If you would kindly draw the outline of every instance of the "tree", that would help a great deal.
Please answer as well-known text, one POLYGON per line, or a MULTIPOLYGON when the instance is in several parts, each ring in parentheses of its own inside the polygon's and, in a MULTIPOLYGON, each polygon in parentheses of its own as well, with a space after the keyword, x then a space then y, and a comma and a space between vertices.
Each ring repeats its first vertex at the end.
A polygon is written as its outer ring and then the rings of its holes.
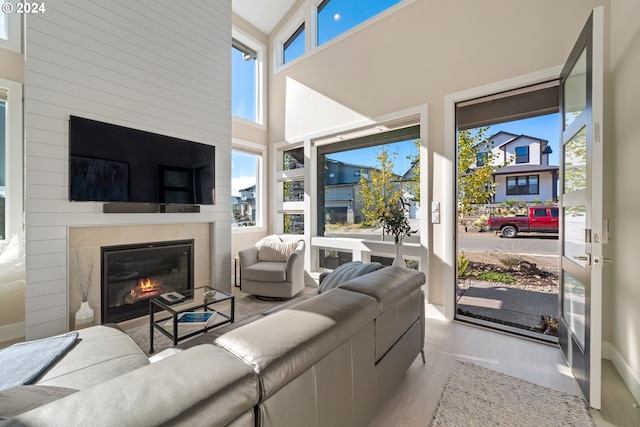
POLYGON ((413 141, 416 148, 416 154, 407 156, 407 158, 412 166, 413 169, 411 177, 409 179, 409 185, 406 190, 412 195, 411 199, 418 207, 420 204, 420 145, 420 139, 413 141))
POLYGON ((382 146, 380 152, 376 157, 378 164, 378 168, 369 168, 369 180, 365 174, 361 173, 359 182, 360 186, 360 197, 363 205, 361 212, 365 217, 364 221, 366 225, 373 226, 380 225, 382 220, 387 212, 387 205, 399 205, 402 195, 402 191, 397 182, 398 177, 393 171, 395 157, 395 153, 390 155, 386 147, 382 146))
POLYGON ((495 193, 496 184, 492 180, 492 174, 497 168, 494 163, 500 155, 492 152, 493 145, 485 137, 490 127, 481 127, 481 128, 458 131, 458 171, 457 169, 459 215, 472 213, 474 204, 484 204, 490 202, 491 198, 495 193), (478 165, 479 155, 483 158, 483 165, 478 165))

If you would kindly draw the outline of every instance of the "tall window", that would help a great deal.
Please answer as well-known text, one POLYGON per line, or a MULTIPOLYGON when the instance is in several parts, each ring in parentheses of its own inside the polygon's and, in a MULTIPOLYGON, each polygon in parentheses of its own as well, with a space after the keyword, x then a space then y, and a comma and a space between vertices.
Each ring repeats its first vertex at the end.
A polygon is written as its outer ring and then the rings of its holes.
POLYGON ((286 64, 291 61, 304 54, 305 50, 305 25, 303 22, 286 41, 283 45, 283 64, 286 64))
POLYGON ((305 160, 303 146, 298 148, 286 149, 277 152, 280 157, 280 163, 276 166, 278 171, 276 177, 278 187, 276 193, 276 211, 279 213, 276 216, 276 231, 288 234, 304 234, 304 221, 305 223, 304 210, 305 182, 304 177, 305 160))
POLYGON ((261 156, 253 153, 234 149, 232 152, 232 192, 231 199, 232 227, 236 228, 243 227, 252 227, 261 225, 260 210, 260 206, 262 202, 260 199, 261 190, 260 186, 261 156))
POLYGON ((375 1, 367 0, 323 0, 317 8, 317 45, 319 46, 328 41, 400 2, 402 0, 379 0, 375 1))
POLYGON ((261 98, 262 84, 260 53, 243 42, 233 38, 231 51, 232 61, 232 114, 237 117, 253 122, 262 124, 261 98))
MULTIPOLYGON (((380 240, 382 233, 369 214, 375 207, 377 203, 383 203, 389 192, 400 191, 409 203, 408 215, 410 220, 416 220, 414 229, 418 230, 419 206, 419 138, 420 132, 419 125, 379 134, 358 138, 334 144, 318 147, 318 236, 351 237, 355 232, 359 237, 380 240), (379 178, 381 172, 386 172, 391 178, 382 185, 379 178), (372 191, 363 191, 363 186, 368 186, 372 191)), ((419 232, 407 239, 409 241, 419 239, 419 232)))
POLYGON ((481 167, 485 165, 485 162, 488 156, 488 153, 486 152, 479 152, 476 157, 476 165, 477 167, 481 167))
POLYGON ((515 150, 516 160, 516 164, 527 163, 529 163, 529 147, 527 146, 522 146, 520 147, 516 147, 515 150))

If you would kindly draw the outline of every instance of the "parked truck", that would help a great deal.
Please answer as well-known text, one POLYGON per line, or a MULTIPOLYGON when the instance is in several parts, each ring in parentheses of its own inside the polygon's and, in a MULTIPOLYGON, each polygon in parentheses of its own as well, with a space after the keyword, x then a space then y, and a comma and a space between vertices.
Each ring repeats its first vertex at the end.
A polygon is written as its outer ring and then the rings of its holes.
POLYGON ((533 206, 528 208, 528 215, 503 217, 501 216, 495 216, 488 218, 487 225, 490 231, 500 232, 503 237, 508 238, 516 237, 518 233, 526 232, 541 233, 558 233, 558 216, 559 214, 558 207, 552 206, 533 206))

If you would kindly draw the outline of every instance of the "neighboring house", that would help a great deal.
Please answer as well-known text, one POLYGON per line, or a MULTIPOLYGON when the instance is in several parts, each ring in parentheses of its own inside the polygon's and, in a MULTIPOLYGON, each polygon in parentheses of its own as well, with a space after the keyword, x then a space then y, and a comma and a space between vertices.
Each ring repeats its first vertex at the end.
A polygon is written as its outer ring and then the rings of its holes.
POLYGON ((488 142, 482 144, 486 149, 479 152, 476 166, 483 166, 489 150, 493 153, 493 166, 508 164, 492 174, 493 180, 496 184, 496 191, 493 197, 493 203, 499 203, 511 200, 531 202, 538 201, 542 202, 551 200, 558 201, 558 176, 559 166, 549 165, 549 156, 553 151, 546 140, 525 135, 519 135, 502 131, 488 138, 488 142))
MULTIPOLYGON (((362 200, 358 197, 361 174, 370 181, 370 167, 345 163, 328 158, 326 162, 325 199, 324 211, 329 223, 361 223, 364 219, 362 212, 362 200)), ((401 177, 396 175, 396 180, 405 191, 408 183, 412 178, 415 172, 415 164, 401 177)), ((410 200, 409 219, 419 218, 419 208, 410 200)))
POLYGON ((239 226, 251 226, 255 225, 256 194, 255 196, 256 185, 252 185, 252 186, 239 190, 240 196, 237 201, 238 205, 233 207, 236 224, 239 226))
POLYGON ((365 178, 369 179, 369 168, 361 165, 356 165, 344 163, 333 159, 326 159, 325 198, 325 202, 324 211, 329 223, 360 223, 364 218, 361 212, 362 204, 356 195, 359 191, 359 183, 361 174, 365 174, 365 178))

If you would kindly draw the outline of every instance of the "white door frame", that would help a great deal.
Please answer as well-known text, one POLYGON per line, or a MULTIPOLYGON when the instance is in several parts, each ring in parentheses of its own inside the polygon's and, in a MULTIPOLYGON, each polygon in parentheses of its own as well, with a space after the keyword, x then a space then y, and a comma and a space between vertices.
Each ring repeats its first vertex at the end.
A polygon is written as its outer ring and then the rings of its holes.
POLYGON ((457 236, 456 229, 457 222, 456 189, 456 124, 455 115, 457 103, 468 100, 544 82, 558 78, 563 67, 560 65, 550 68, 504 80, 446 95, 444 100, 445 124, 445 152, 447 163, 444 171, 450 178, 445 180, 444 197, 444 206, 449 207, 451 214, 441 219, 445 228, 444 235, 453 237, 445 241, 444 250, 445 256, 448 261, 445 269, 444 280, 444 315, 447 320, 453 321, 455 314, 455 294, 457 256, 456 240, 457 236))

